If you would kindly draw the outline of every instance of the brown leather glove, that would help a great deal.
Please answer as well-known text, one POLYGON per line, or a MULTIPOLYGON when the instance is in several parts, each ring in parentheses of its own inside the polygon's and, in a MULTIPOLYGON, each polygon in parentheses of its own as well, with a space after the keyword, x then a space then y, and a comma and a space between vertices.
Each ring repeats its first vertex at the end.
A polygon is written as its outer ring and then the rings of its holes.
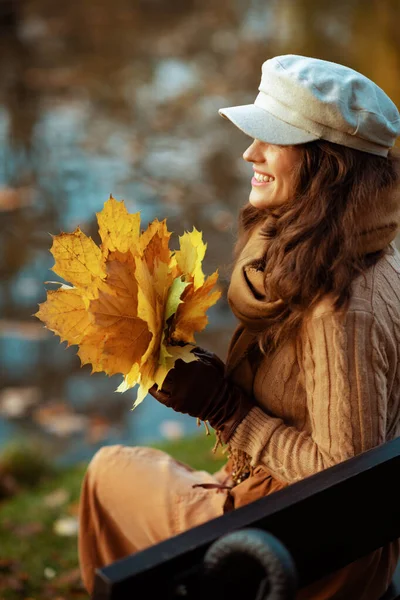
POLYGON ((192 351, 200 359, 190 363, 186 363, 180 359, 176 361, 175 366, 168 374, 160 391, 155 384, 149 391, 151 395, 163 404, 177 411, 209 422, 212 427, 220 433, 223 442, 227 443, 238 425, 255 404, 241 389, 225 378, 225 365, 216 355, 196 346, 192 351))

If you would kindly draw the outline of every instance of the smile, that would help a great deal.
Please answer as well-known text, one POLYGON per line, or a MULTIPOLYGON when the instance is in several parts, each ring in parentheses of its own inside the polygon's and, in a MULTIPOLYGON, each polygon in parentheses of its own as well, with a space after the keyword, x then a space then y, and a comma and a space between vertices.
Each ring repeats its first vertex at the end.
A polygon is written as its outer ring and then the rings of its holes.
POLYGON ((253 177, 251 181, 251 184, 256 186, 269 184, 275 180, 275 178, 269 175, 265 175, 261 173, 259 173, 255 171, 253 177))
POLYGON ((258 183, 265 183, 272 182, 274 179, 275 178, 269 175, 264 175, 255 171, 254 173, 254 177, 258 183))

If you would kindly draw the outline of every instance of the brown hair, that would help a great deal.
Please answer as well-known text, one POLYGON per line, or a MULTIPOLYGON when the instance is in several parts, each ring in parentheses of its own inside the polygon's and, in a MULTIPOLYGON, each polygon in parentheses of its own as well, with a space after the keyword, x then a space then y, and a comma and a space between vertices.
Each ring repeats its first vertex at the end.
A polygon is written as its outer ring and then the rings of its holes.
POLYGON ((355 277, 377 262, 384 255, 385 249, 363 256, 359 251, 362 215, 368 215, 368 223, 374 223, 374 217, 382 212, 383 193, 390 193, 400 182, 400 157, 398 151, 390 150, 388 159, 325 141, 319 140, 299 146, 303 157, 294 175, 295 184, 293 197, 285 204, 272 210, 260 210, 249 204, 242 209, 239 218, 239 236, 235 251, 236 258, 256 225, 265 220, 263 232, 266 242, 263 266, 265 274, 264 283, 267 298, 272 301, 282 299, 283 303, 269 319, 270 324, 259 343, 265 353, 294 335, 302 324, 306 311, 314 306, 323 296, 330 294, 334 300, 334 306, 338 309, 346 305, 350 297, 351 284, 355 277))

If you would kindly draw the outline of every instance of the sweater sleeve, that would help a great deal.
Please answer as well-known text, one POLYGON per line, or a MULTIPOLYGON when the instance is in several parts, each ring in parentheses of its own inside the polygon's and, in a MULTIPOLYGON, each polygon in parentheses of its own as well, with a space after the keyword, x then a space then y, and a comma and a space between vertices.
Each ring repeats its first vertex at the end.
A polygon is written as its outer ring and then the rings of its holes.
POLYGON ((311 432, 301 431, 287 424, 281 419, 267 414, 259 407, 253 408, 239 425, 231 439, 232 447, 245 451, 251 458, 252 466, 262 464, 279 479, 292 483, 358 454, 385 441, 387 410, 387 377, 388 363, 385 350, 385 342, 382 330, 372 313, 361 311, 349 311, 344 317, 332 312, 309 319, 302 336, 303 355, 302 360, 307 406, 311 432))

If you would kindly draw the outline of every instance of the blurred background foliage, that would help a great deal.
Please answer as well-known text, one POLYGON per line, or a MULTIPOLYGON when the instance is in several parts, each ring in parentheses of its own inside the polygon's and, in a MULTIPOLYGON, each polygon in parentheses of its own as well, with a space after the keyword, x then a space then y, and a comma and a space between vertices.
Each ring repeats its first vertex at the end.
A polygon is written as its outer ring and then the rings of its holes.
MULTIPOLYGON (((130 212, 141 210, 143 225, 155 217, 168 219, 169 228, 177 234, 196 226, 209 244, 204 267, 208 273, 219 266, 222 286, 227 287, 238 208, 247 200, 251 168, 240 158, 250 140, 216 114, 219 107, 254 102, 263 61, 277 54, 298 53, 340 62, 357 69, 377 82, 400 107, 400 4, 399 0, 136 0, 0 0, 0 445, 19 436, 46 444, 60 461, 72 462, 90 457, 101 444, 114 442, 143 443, 163 438, 175 439, 196 429, 194 421, 174 414, 150 399, 131 414, 132 394, 113 394, 120 379, 91 374, 88 367, 81 369, 73 348, 67 349, 32 316, 45 298, 44 280, 53 280, 50 234, 73 230, 78 225, 98 242, 95 217, 110 193, 126 202, 130 212)), ((210 314, 210 325, 197 341, 224 357, 235 324, 223 299, 210 314)))

